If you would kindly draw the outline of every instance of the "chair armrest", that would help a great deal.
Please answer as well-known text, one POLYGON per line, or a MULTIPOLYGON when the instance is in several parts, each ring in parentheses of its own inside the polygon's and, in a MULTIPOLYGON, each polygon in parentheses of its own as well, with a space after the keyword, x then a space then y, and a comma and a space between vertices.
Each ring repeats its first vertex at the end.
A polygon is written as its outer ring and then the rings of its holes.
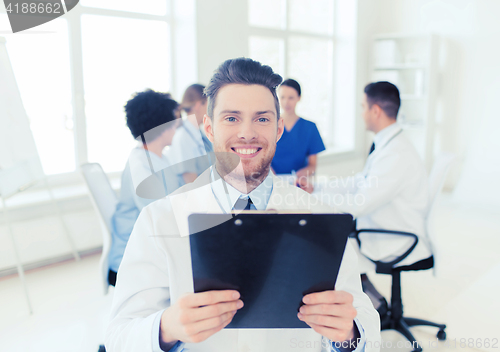
POLYGON ((402 231, 398 231, 379 229, 360 229, 355 231, 353 236, 361 247, 361 241, 359 238, 359 233, 374 233, 376 235, 380 233, 397 236, 401 236, 412 237, 414 240, 411 246, 401 255, 393 260, 389 262, 376 261, 372 259, 365 255, 364 256, 371 261, 376 264, 376 273, 391 273, 395 265, 400 262, 408 256, 414 249, 418 243, 418 236, 412 233, 402 231))

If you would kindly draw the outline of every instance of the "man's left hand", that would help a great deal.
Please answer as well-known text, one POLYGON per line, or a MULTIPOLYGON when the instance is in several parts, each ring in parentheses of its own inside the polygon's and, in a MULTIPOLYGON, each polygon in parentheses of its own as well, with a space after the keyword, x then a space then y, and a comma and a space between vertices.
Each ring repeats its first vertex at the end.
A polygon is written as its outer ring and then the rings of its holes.
POLYGON ((306 323, 318 333, 334 342, 341 342, 353 339, 355 336, 353 321, 357 314, 356 310, 353 306, 353 297, 350 293, 343 291, 335 291, 333 290, 314 293, 304 296, 303 301, 305 304, 299 309, 298 318, 306 323))
POLYGON ((296 185, 305 191, 311 194, 314 190, 313 181, 312 177, 301 176, 299 177, 297 173, 296 185))

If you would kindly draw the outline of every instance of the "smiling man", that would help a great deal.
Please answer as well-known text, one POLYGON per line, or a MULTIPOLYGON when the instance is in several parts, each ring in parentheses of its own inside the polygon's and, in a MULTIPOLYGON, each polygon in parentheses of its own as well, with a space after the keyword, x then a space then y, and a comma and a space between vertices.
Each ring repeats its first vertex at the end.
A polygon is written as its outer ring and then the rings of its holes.
POLYGON ((331 208, 321 205, 307 193, 299 188, 282 182, 270 172, 270 165, 284 125, 279 115, 279 105, 275 89, 283 80, 268 67, 250 59, 239 58, 225 61, 215 72, 205 92, 208 98, 208 111, 204 118, 204 128, 207 136, 213 144, 216 157, 215 165, 203 173, 192 183, 181 188, 174 194, 151 204, 141 212, 129 241, 118 275, 106 345, 107 351, 210 351, 225 352, 248 351, 329 351, 340 345, 343 351, 378 351, 380 336, 379 316, 362 290, 355 251, 347 244, 336 283, 336 290, 307 294, 296 317, 309 325, 312 329, 224 329, 243 306, 239 292, 228 290, 194 293, 189 242, 188 216, 193 213, 228 213, 232 210, 254 209, 263 211, 269 209, 326 213, 332 212, 331 208))
MULTIPOLYGON (((212 79, 212 84, 207 87, 206 93, 209 97, 208 114, 204 116, 205 129, 208 137, 214 145, 214 151, 218 153, 216 164, 216 169, 227 182, 242 193, 248 194, 262 183, 269 174, 270 167, 276 148, 276 144, 283 132, 283 120, 279 118, 279 106, 275 100, 275 92, 264 85, 236 83, 226 84, 220 87, 222 82, 212 79), (213 137, 217 128, 217 138, 213 137), (238 158, 233 157, 233 152, 238 158), (218 103, 215 109, 216 99, 218 103)), ((271 69, 267 82, 262 82, 271 87, 282 78, 272 73, 271 69)), ((233 78, 238 83, 237 76, 233 78)))

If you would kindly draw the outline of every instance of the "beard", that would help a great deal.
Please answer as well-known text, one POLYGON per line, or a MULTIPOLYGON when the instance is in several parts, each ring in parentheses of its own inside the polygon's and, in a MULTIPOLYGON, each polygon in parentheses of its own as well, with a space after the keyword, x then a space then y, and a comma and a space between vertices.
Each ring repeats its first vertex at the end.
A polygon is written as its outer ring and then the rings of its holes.
MULTIPOLYGON (((214 139, 214 150, 216 157, 216 164, 217 170, 222 177, 228 181, 233 180, 240 183, 245 182, 250 190, 256 188, 266 178, 269 173, 271 163, 275 153, 276 145, 274 144, 270 146, 266 141, 260 142, 258 145, 261 149, 257 160, 251 159, 242 159, 230 149, 231 142, 223 144, 214 139)), ((248 143, 247 147, 257 146, 256 143, 248 143)))

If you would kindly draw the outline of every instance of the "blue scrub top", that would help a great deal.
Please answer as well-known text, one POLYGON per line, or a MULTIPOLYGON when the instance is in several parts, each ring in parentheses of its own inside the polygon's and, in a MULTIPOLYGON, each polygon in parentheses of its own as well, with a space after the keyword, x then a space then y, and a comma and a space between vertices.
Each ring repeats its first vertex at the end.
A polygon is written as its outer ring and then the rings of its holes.
POLYGON ((311 155, 313 155, 325 150, 324 144, 315 123, 301 118, 300 117, 290 131, 285 130, 281 138, 277 143, 276 152, 271 165, 276 174, 289 174, 293 171, 297 171, 305 167, 308 163, 307 158, 311 155))

